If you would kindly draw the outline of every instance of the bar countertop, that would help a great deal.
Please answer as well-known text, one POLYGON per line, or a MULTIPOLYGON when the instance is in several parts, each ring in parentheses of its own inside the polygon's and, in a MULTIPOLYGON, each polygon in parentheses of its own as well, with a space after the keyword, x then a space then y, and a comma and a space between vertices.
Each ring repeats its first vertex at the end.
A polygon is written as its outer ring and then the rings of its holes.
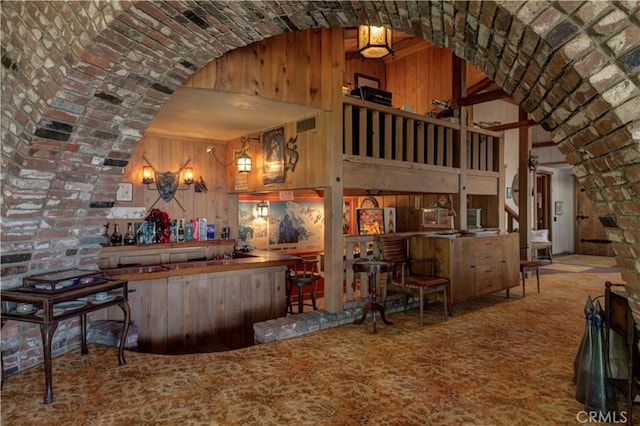
POLYGON ((263 268, 288 265, 297 262, 300 258, 297 256, 271 253, 266 251, 256 250, 251 252, 235 252, 233 258, 229 259, 222 259, 194 261, 145 266, 136 266, 104 270, 105 274, 109 276, 130 281, 137 281, 159 279, 176 276, 205 274, 263 268))

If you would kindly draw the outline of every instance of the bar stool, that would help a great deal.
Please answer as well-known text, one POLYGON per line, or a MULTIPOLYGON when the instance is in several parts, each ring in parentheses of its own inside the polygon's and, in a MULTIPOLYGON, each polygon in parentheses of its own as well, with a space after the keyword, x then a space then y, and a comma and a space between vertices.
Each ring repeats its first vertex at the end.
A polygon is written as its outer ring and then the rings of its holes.
POLYGON ((539 269, 539 267, 544 265, 541 262, 524 260, 520 260, 520 272, 522 276, 523 296, 525 298, 525 279, 527 271, 531 270, 535 270, 537 282, 537 289, 539 294, 540 292, 539 269))
POLYGON ((318 283, 321 277, 317 270, 317 260, 309 260, 301 258, 296 264, 289 266, 286 275, 286 291, 285 312, 293 315, 292 293, 295 286, 298 290, 297 291, 298 298, 297 302, 298 308, 298 313, 303 313, 305 306, 309 306, 317 311, 316 298, 318 283), (311 303, 305 303, 303 291, 305 287, 309 287, 309 291, 311 299, 311 303))

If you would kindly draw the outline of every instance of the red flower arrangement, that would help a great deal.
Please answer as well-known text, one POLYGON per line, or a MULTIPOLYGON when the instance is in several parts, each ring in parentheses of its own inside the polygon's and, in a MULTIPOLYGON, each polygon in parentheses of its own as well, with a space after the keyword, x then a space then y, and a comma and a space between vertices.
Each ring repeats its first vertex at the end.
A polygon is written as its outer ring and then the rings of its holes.
POLYGON ((156 226, 156 243, 168 243, 170 240, 171 231, 170 228, 170 220, 169 215, 165 212, 164 212, 159 209, 155 208, 151 209, 149 213, 145 219, 146 221, 155 222, 156 226))

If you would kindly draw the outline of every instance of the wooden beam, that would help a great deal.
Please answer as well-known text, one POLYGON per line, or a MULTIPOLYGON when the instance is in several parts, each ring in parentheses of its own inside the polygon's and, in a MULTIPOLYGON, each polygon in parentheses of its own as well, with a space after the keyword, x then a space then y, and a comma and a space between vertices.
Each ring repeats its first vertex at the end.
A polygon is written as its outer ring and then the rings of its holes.
POLYGON ((558 145, 555 142, 551 141, 544 141, 546 142, 541 142, 533 143, 533 148, 540 148, 556 146, 558 145))
POLYGON ((495 85, 495 81, 494 83, 490 78, 486 77, 485 78, 468 87, 467 88, 467 95, 469 95, 477 93, 487 89, 495 85))
POLYGON ((493 126, 486 127, 485 130, 496 131, 500 131, 519 128, 528 127, 539 124, 535 120, 530 119, 524 120, 516 122, 510 123, 501 124, 493 126))
POLYGON ((505 98, 510 96, 501 89, 497 89, 492 91, 477 93, 464 97, 458 100, 458 105, 463 106, 468 106, 482 103, 505 98))

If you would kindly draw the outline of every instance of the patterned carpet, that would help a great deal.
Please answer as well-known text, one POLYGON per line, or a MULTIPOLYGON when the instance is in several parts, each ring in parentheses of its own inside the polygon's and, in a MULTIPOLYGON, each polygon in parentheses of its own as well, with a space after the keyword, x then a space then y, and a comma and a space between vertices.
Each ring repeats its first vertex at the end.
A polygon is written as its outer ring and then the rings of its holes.
MULTIPOLYGON (((156 355, 127 352, 127 365, 117 366, 117 349, 92 344, 88 357, 73 352, 53 360, 54 403, 43 405, 43 370, 42 365, 6 379, 1 402, 2 425, 354 425, 575 425, 583 406, 574 399, 573 361, 584 330, 584 305, 587 296, 600 296, 605 280, 620 282, 620 272, 575 274, 553 272, 541 274, 541 294, 529 283, 526 298, 515 288, 509 300, 501 293, 455 306, 454 315, 444 323, 440 304, 428 308, 425 328, 419 328, 418 309, 388 316, 394 326, 378 325, 378 334, 372 334, 370 320, 361 325, 347 325, 284 341, 227 352, 173 356, 156 355)), ((627 410, 621 401, 618 408, 627 410)), ((636 406, 635 419, 640 419, 636 406)))

